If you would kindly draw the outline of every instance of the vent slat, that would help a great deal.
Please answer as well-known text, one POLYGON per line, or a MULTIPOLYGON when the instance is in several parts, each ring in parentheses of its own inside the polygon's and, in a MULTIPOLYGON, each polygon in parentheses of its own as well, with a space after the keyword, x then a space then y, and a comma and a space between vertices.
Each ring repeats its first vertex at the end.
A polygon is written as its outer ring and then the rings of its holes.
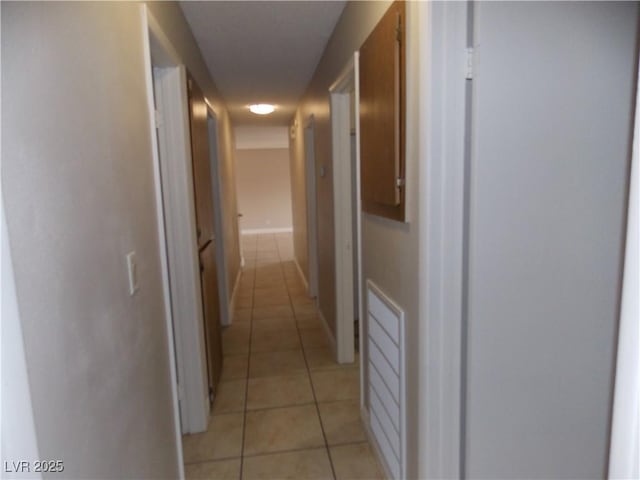
POLYGON ((405 350, 404 325, 404 312, 376 286, 369 280, 367 286, 367 326, 368 338, 366 344, 368 348, 368 383, 370 423, 372 433, 381 452, 390 474, 395 478, 403 478, 406 471, 405 408, 405 375, 404 354, 405 350))

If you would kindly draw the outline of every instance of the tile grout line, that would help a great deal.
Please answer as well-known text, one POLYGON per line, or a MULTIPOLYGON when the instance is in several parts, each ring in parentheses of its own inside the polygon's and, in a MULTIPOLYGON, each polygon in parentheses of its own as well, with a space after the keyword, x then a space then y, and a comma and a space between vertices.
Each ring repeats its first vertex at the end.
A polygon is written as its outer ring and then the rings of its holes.
MULTIPOLYGON (((303 330, 298 323, 298 318, 295 312, 295 306, 299 294, 297 282, 298 278, 291 275, 283 257, 287 245, 282 245, 275 238, 275 250, 276 256, 265 263, 261 263, 260 256, 264 254, 273 255, 273 250, 258 252, 258 241, 259 235, 256 236, 251 265, 245 273, 254 276, 248 285, 250 289, 251 307, 248 318, 249 326, 247 346, 245 378, 231 378, 226 381, 245 381, 244 399, 242 408, 231 412, 220 412, 211 416, 226 415, 242 415, 243 419, 240 450, 239 455, 229 456, 213 459, 204 459, 193 462, 185 463, 185 465, 195 465, 223 461, 239 461, 239 480, 246 474, 245 460, 275 455, 324 449, 327 454, 333 479, 337 479, 336 470, 320 410, 320 404, 342 402, 345 400, 329 400, 325 402, 320 402, 317 397, 316 390, 312 380, 312 373, 319 373, 336 370, 336 368, 325 368, 311 369, 308 356, 310 351, 321 347, 313 347, 307 348, 303 342, 303 330), (254 327, 256 304, 256 297, 259 284, 259 270, 267 277, 280 271, 284 285, 288 306, 292 312, 295 329, 300 345, 300 349, 287 349, 286 351, 301 351, 305 366, 304 373, 300 371, 280 376, 306 375, 311 388, 312 400, 299 404, 282 405, 252 409, 248 409, 248 400, 251 358, 253 343, 253 338, 254 327), (307 406, 310 410, 313 403, 323 436, 323 444, 282 450, 258 452, 247 454, 245 450, 245 443, 247 439, 247 417, 251 412, 307 406), (296 290, 295 299, 292 289, 296 290)), ((342 447, 369 444, 368 440, 340 442, 330 447, 342 447)), ((257 353, 273 353, 272 351, 256 352, 257 353)), ((272 234, 272 239, 277 236, 272 234)), ((244 354, 234 354, 239 356, 244 354)))
MULTIPOLYGON (((311 450, 326 450, 326 446, 319 445, 321 446, 309 447, 304 447, 281 450, 262 452, 244 456, 247 458, 253 458, 298 452, 303 452, 311 450)), ((236 460, 240 460, 242 456, 230 456, 226 457, 222 457, 213 459, 207 459, 186 463, 185 466, 190 465, 198 465, 206 463, 214 463, 222 461, 236 460)), ((369 444, 367 440, 363 440, 359 441, 353 441, 334 444, 333 447, 340 447, 358 445, 369 444)))
MULTIPOLYGON (((251 303, 251 312, 249 320, 249 335, 247 359, 247 364, 245 386, 243 417, 240 463, 239 480, 242 480, 244 464, 244 447, 246 435, 247 423, 247 408, 249 385, 249 376, 251 361, 251 342, 253 327, 253 314, 255 295, 255 291, 257 275, 257 258, 253 262, 253 285, 251 293, 252 302, 251 303)), ((257 235, 256 238, 256 244, 254 252, 257 257, 257 235)))
POLYGON ((317 415, 324 441, 325 448, 330 465, 333 479, 336 480, 336 474, 329 448, 327 437, 324 429, 316 394, 309 366, 307 359, 306 352, 299 327, 298 328, 297 318, 295 314, 295 310, 288 284, 286 278, 280 255, 280 248, 277 246, 278 255, 280 264, 280 267, 285 278, 285 285, 289 299, 290 306, 293 312, 296 328, 300 342, 306 369, 308 375, 317 415))

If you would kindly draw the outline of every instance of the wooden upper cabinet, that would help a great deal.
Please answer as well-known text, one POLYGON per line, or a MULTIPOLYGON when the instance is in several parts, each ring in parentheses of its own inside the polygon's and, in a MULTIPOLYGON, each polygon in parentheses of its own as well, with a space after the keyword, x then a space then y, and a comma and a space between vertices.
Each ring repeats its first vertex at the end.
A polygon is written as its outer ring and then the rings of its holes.
POLYGON ((405 38, 406 10, 404 1, 394 1, 361 47, 359 61, 361 170, 362 207, 365 212, 401 221, 405 220, 405 64, 405 38))
POLYGON ((194 80, 188 75, 189 108, 193 173, 197 229, 198 243, 199 248, 203 247, 214 236, 212 184, 210 165, 208 129, 207 107, 203 93, 194 80))

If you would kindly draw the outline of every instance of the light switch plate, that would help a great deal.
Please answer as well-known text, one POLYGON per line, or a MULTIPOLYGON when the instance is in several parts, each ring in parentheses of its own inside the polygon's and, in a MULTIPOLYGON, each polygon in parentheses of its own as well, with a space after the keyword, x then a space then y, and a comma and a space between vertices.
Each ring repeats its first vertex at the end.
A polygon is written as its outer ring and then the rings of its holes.
POLYGON ((138 280, 137 267, 136 254, 134 250, 126 255, 126 259, 128 272, 129 288, 129 293, 131 297, 138 291, 139 287, 138 280))

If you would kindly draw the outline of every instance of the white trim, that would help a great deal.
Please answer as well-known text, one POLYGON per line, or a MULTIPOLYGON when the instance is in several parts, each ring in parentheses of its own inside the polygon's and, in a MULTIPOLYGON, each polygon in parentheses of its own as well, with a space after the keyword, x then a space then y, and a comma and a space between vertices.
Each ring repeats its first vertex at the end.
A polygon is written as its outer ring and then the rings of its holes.
POLYGON ((638 251, 640 222, 639 217, 639 168, 638 161, 640 145, 640 92, 637 87, 637 92, 630 188, 628 203, 627 232, 619 332, 615 381, 615 387, 609 461, 608 478, 638 478, 640 471, 640 349, 640 343, 639 266, 640 260, 638 251))
MULTIPOLYGON (((397 375, 399 387, 399 402, 400 422, 398 436, 400 442, 399 463, 399 470, 401 478, 406 478, 407 474, 407 424, 406 413, 407 415, 406 356, 405 317, 405 311, 377 285, 370 279, 366 279, 366 294, 368 299, 371 293, 379 301, 394 315, 397 320, 397 342, 395 348, 398 350, 394 353, 392 349, 382 350, 383 355, 392 355, 399 359, 399 371, 397 375)), ((367 346, 370 341, 376 343, 374 338, 371 334, 372 330, 369 316, 373 316, 373 312, 368 308, 366 314, 369 328, 369 335, 367 339, 367 346)), ((368 372, 370 366, 376 363, 368 358, 368 372)), ((374 318, 373 321, 381 325, 374 318)), ((369 393, 371 390, 371 385, 369 384, 369 393)), ((370 303, 367 302, 369 308, 370 303)), ((395 338, 392 342, 396 342, 395 338)))
MULTIPOLYGON (((359 314, 358 331, 358 336, 360 344, 359 350, 361 355, 363 350, 362 345, 364 334, 364 285, 362 253, 362 222, 361 191, 361 156, 360 133, 360 104, 359 100, 360 96, 360 91, 359 52, 355 52, 354 57, 354 81, 355 85, 354 94, 355 111, 356 149, 356 209, 357 239, 357 264, 358 286, 358 310, 359 314)), ((363 392, 365 388, 365 378, 364 369, 361 365, 360 370, 360 391, 363 392)), ((365 395, 360 394, 360 403, 363 407, 365 400, 365 395)))
POLYGON ((422 132, 419 139, 419 210, 421 219, 419 226, 420 249, 418 258, 421 295, 419 301, 420 332, 418 405, 423 407, 419 409, 418 426, 418 450, 424 453, 418 456, 418 478, 460 478, 461 446, 462 390, 461 381, 464 241, 465 115, 466 81, 464 77, 466 54, 467 15, 468 2, 419 2, 414 5, 416 14, 410 26, 417 29, 419 54, 418 79, 420 89, 418 131, 422 132))
MULTIPOLYGON (((156 182, 156 198, 163 267, 163 279, 167 315, 168 348, 172 361, 171 370, 175 402, 179 393, 185 394, 179 403, 182 433, 193 433, 207 430, 209 410, 208 384, 200 292, 199 262, 197 249, 188 106, 187 101, 186 70, 180 63, 170 42, 147 7, 143 5, 146 49, 147 91, 151 132, 154 156, 154 174, 156 182), (159 50, 171 61, 162 60, 163 68, 158 69, 154 79, 152 54, 159 50), (154 125, 156 105, 163 118, 158 129, 154 125)), ((179 437, 180 456, 182 460, 180 427, 175 434, 179 437)))
POLYGON ((160 158, 158 146, 158 137, 155 125, 155 113, 154 90, 150 39, 151 35, 163 35, 157 23, 150 13, 146 5, 142 5, 141 12, 143 35, 143 44, 145 71, 145 79, 150 125, 150 138, 152 146, 154 184, 161 267, 161 276, 165 316, 164 320, 166 332, 168 353, 174 427, 174 439, 176 447, 176 457, 178 465, 178 478, 184 479, 184 468, 181 429, 181 406, 179 398, 179 391, 173 322, 171 306, 171 297, 167 256, 167 241, 165 233, 164 213, 160 167, 160 158))
MULTIPOLYGON (((2 394, 0 398, 0 429, 2 440, 0 447, 0 456, 3 467, 6 462, 40 459, 39 453, 32 400, 21 320, 17 299, 16 288, 2 195, 0 186, 1 238, 1 270, 0 281, 2 326, 0 330, 0 365, 2 394)), ((2 478, 27 478, 20 473, 8 473, 4 467, 2 478)), ((38 472, 29 472, 29 478, 41 479, 42 475, 38 472)))
POLYGON ((160 88, 156 88, 156 101, 165 108, 165 116, 159 132, 165 129, 168 142, 164 144, 161 134, 160 146, 166 148, 167 154, 160 157, 169 159, 163 166, 167 172, 163 177, 163 193, 169 199, 165 201, 165 218, 168 225, 166 231, 168 244, 174 318, 180 319, 174 323, 174 328, 180 332, 181 342, 178 359, 184 362, 184 375, 182 384, 185 394, 187 417, 183 423, 183 433, 194 433, 206 430, 209 410, 207 366, 200 281, 196 231, 195 208, 190 142, 186 71, 182 65, 167 72, 166 78, 160 80, 160 88))
POLYGON ((297 258, 294 257, 294 262, 296 266, 297 270, 298 273, 305 288, 305 289, 310 297, 312 296, 310 290, 309 285, 306 278, 305 279, 304 273, 297 259, 297 258))
POLYGON ((239 285, 242 271, 243 270, 239 269, 236 276, 230 302, 230 324, 232 324, 235 318, 237 295, 239 285))
POLYGON ((383 472, 385 479, 394 479, 390 469, 385 460, 379 445, 370 427, 370 416, 369 412, 364 404, 361 404, 360 409, 360 416, 368 441, 372 448, 377 461, 383 472))
POLYGON ((306 196, 307 228, 307 254, 309 270, 308 286, 307 290, 310 297, 318 297, 318 268, 317 205, 316 184, 315 147, 315 117, 311 113, 303 129, 303 141, 306 196))
POLYGON ((286 227, 282 228, 268 228, 246 229, 241 229, 241 235, 260 234, 283 233, 289 233, 293 231, 293 227, 286 227))
MULTIPOLYGON (((333 173, 333 182, 335 261, 336 319, 337 363, 352 363, 354 359, 354 344, 353 251, 352 212, 351 204, 352 200, 350 119, 351 111, 350 97, 357 94, 355 83, 355 66, 358 60, 357 52, 349 61, 338 78, 330 88, 333 173)), ((359 126, 356 130, 357 157, 359 154, 359 126)), ((355 103, 357 108, 360 99, 356 98, 355 103)), ((356 126, 360 123, 356 117, 356 126)))

